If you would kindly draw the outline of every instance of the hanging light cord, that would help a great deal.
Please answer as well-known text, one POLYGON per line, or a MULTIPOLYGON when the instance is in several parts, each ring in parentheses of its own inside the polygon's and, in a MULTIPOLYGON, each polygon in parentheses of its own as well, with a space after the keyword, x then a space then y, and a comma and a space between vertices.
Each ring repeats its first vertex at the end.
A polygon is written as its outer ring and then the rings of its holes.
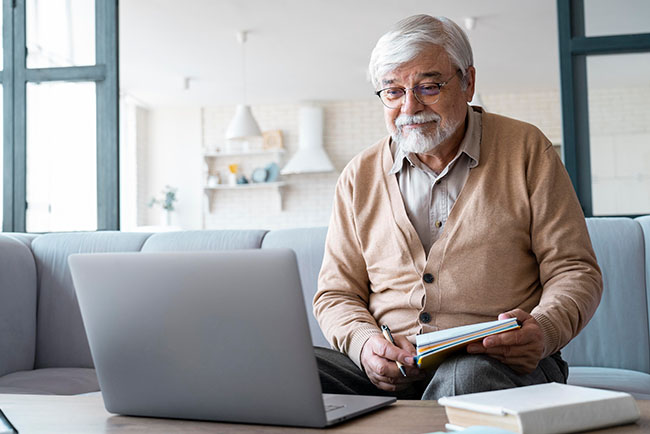
POLYGON ((241 51, 242 55, 241 61, 242 69, 242 75, 243 81, 242 79, 243 93, 243 103, 247 105, 247 97, 246 74, 246 50, 247 32, 241 31, 238 36, 239 41, 242 47, 241 51))

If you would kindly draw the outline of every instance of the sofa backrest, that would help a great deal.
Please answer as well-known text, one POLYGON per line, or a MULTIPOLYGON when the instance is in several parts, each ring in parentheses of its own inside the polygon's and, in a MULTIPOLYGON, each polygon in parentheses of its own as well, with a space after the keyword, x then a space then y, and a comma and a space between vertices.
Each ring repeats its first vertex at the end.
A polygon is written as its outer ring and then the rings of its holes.
POLYGON ((619 368, 650 372, 650 341, 648 323, 648 301, 646 293, 645 250, 641 226, 638 222, 628 218, 587 218, 587 225, 595 252, 603 275, 604 288, 601 302, 593 318, 574 340, 569 343, 562 352, 564 358, 571 366, 593 366, 619 368))
POLYGON ((108 232, 55 233, 39 236, 33 240, 31 244, 37 268, 38 282, 38 306, 36 344, 36 368, 61 367, 94 367, 68 265, 68 256, 73 253, 155 251, 184 251, 247 249, 256 249, 261 247, 262 240, 267 231, 263 230, 232 231, 228 230, 213 230, 211 231, 188 231, 150 234, 146 233, 108 232))
POLYGON ((94 367, 68 265, 68 255, 75 253, 110 252, 131 252, 140 250, 149 234, 116 232, 81 232, 79 233, 53 233, 40 236, 32 241, 32 249, 36 263, 38 280, 38 306, 35 368, 66 367, 94 367))
POLYGON ((308 318, 312 342, 315 346, 330 347, 313 315, 312 301, 317 289, 317 282, 323 258, 327 227, 319 227, 317 228, 302 228, 270 231, 265 237, 262 243, 262 248, 292 248, 296 254, 303 292, 304 300, 308 318))
POLYGON ((142 248, 142 252, 175 251, 205 251, 241 249, 256 249, 260 248, 262 244, 262 240, 267 232, 266 230, 197 230, 193 231, 167 232, 156 233, 150 236, 145 242, 142 248))
POLYGON ((648 312, 650 312, 650 248, 650 215, 649 215, 636 218, 635 221, 639 223, 642 229, 644 237, 645 263, 646 294, 648 301, 648 312))
POLYGON ((17 239, 7 235, 0 235, 0 376, 12 372, 24 370, 30 370, 34 368, 36 332, 37 278, 34 258, 25 239, 17 239))
MULTIPOLYGON (((85 252, 215 250, 250 248, 291 248, 296 252, 311 335, 314 345, 329 346, 312 314, 312 300, 317 288, 317 278, 322 263, 327 227, 267 231, 261 230, 221 231, 190 231, 150 234, 114 232, 58 233, 20 239, 6 235, 0 236, 0 300, 11 300, 11 304, 0 304, 0 330, 10 330, 17 351, 14 355, 0 354, 0 376, 7 365, 10 371, 35 367, 92 367, 92 361, 67 263, 69 254, 85 252), (4 279, 23 279, 14 285, 4 279)), ((649 301, 647 284, 650 280, 645 264, 646 254, 650 254, 650 216, 635 220, 623 218, 587 218, 587 224, 603 275, 605 287, 601 304, 591 322, 563 351, 563 355, 571 365, 616 367, 650 372, 650 328, 648 318, 649 301), (644 244, 643 230, 647 236, 644 244)))

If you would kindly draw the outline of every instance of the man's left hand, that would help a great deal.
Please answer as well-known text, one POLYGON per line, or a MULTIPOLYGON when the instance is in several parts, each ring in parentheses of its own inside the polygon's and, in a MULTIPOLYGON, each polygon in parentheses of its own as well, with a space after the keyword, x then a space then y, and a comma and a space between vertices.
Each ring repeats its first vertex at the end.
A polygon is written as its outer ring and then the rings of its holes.
POLYGON ((544 349, 544 342, 542 329, 534 317, 519 308, 499 315, 498 320, 516 317, 522 325, 520 329, 506 332, 484 338, 481 342, 468 345, 467 350, 469 354, 486 354, 508 365, 519 374, 527 374, 534 371, 542 357, 544 349))

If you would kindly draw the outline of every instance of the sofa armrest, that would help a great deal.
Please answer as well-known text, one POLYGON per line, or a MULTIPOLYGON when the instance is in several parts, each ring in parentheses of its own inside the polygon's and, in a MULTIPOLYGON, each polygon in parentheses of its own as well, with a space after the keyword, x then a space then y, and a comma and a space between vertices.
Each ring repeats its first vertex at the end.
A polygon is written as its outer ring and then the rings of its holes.
POLYGON ((36 332, 37 287, 37 275, 34 257, 27 244, 8 235, 0 235, 0 376, 17 371, 33 369, 35 360, 36 332))

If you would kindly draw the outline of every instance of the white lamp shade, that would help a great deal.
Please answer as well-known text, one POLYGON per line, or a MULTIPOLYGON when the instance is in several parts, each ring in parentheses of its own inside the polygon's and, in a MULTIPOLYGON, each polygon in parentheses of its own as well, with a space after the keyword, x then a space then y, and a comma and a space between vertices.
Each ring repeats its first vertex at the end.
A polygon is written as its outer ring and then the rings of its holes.
POLYGON ((291 174, 324 172, 330 172, 335 169, 331 162, 323 147, 323 111, 322 107, 310 106, 300 107, 299 114, 299 148, 290 160, 281 171, 282 175, 291 174))
POLYGON ((257 122, 253 116, 249 105, 238 105, 234 116, 227 129, 225 137, 227 139, 240 139, 252 137, 258 137, 262 135, 261 131, 257 122))

